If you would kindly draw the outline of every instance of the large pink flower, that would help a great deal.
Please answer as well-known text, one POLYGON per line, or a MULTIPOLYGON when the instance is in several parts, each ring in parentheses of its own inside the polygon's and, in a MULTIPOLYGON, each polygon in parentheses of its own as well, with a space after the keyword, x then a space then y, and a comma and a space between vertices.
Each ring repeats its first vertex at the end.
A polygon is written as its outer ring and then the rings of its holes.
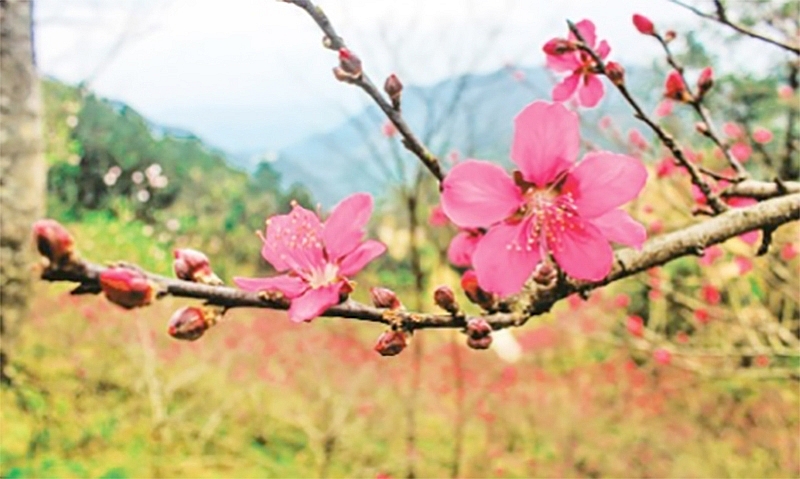
POLYGON ((387 249, 382 243, 372 240, 362 241, 367 223, 372 211, 372 197, 368 194, 360 193, 349 196, 336 206, 327 220, 323 224, 316 214, 295 204, 289 214, 275 216, 267 220, 266 237, 262 236, 263 244, 261 255, 280 273, 289 273, 267 278, 233 278, 240 288, 251 291, 279 292, 292 301, 289 310, 290 319, 297 322, 309 321, 340 301, 340 295, 351 292, 347 278, 357 273, 387 249))
MULTIPOLYGON (((579 105, 591 108, 598 104, 604 93, 604 86, 595 71, 596 65, 591 56, 584 52, 574 48, 563 48, 563 46, 575 41, 575 37, 571 32, 566 42, 562 39, 555 38, 546 43, 543 49, 546 54, 547 66, 557 72, 572 72, 553 88, 552 96, 554 101, 564 102, 577 95, 579 105)), ((610 47, 605 40, 596 43, 595 26, 590 20, 581 20, 576 27, 588 46, 594 49, 603 60, 610 54, 610 47)))
POLYGON ((641 161, 627 156, 605 152, 590 152, 576 165, 579 148, 579 127, 577 115, 562 105, 538 101, 528 105, 516 118, 511 157, 519 169, 511 177, 499 166, 485 161, 471 160, 460 163, 452 169, 443 182, 442 203, 444 210, 454 223, 465 228, 489 227, 486 235, 480 240, 471 259, 482 289, 504 295, 518 292, 537 264, 552 255, 562 270, 574 278, 599 281, 611 271, 613 255, 609 241, 640 247, 646 237, 645 229, 625 212, 617 208, 638 196, 646 181, 647 173, 641 161))

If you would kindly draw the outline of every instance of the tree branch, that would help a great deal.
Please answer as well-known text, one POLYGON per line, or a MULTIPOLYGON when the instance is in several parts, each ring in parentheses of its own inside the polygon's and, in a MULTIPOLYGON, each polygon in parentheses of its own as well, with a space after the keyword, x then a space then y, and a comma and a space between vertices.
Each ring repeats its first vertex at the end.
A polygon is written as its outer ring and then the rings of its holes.
MULTIPOLYGON (((701 254, 703 249, 749 231, 767 228, 774 229, 791 221, 800 219, 800 192, 766 200, 746 208, 734 209, 684 229, 649 240, 640 250, 627 248, 617 251, 611 273, 604 280, 592 282, 563 279, 549 289, 540 288, 519 296, 513 304, 520 311, 487 313, 481 316, 495 329, 524 325, 529 318, 549 311, 556 302, 576 292, 584 293, 683 256, 701 254)), ((159 285, 159 298, 167 295, 204 300, 208 304, 231 308, 244 307, 286 310, 290 304, 287 300, 221 286, 212 286, 169 278, 145 272, 148 278, 159 285)), ((452 328, 463 329, 472 317, 448 314, 438 314, 382 309, 349 300, 324 312, 321 316, 336 317, 386 324, 409 331, 434 328, 452 328)), ((43 280, 75 282, 80 284, 73 294, 100 293, 99 274, 107 268, 81 259, 62 266, 51 266, 44 269, 41 275, 43 280)))

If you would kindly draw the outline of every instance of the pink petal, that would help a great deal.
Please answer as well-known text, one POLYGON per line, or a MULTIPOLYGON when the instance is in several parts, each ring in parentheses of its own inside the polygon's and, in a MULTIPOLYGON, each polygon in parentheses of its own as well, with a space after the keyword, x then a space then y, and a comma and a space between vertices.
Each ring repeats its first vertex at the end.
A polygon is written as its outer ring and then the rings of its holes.
POLYGON ((623 155, 600 151, 588 153, 573 171, 568 176, 562 192, 571 193, 580 214, 584 218, 592 218, 600 216, 624 204, 638 196, 647 179, 647 171, 640 160, 623 155))
POLYGON ((330 307, 339 303, 342 284, 340 282, 318 288, 310 289, 302 295, 292 300, 291 305, 288 311, 290 319, 295 322, 310 321, 321 314, 330 307))
POLYGON ((352 251, 342 258, 340 266, 340 275, 347 277, 354 275, 360 271, 371 261, 386 251, 386 247, 383 243, 373 240, 367 240, 359 245, 352 251))
POLYGON ((262 253, 267 260, 279 271, 284 271, 288 268, 296 271, 309 270, 324 264, 322 245, 322 225, 315 213, 295 204, 289 214, 283 215, 276 215, 268 220, 266 240, 262 253))
MULTIPOLYGON (((596 44, 595 25, 590 20, 584 19, 575 25, 578 31, 588 46, 592 47, 596 44)), ((575 39, 575 36, 570 32, 569 36, 571 39, 575 39)))
POLYGON ((556 72, 572 72, 579 68, 581 63, 580 62, 578 53, 567 53, 560 55, 546 55, 546 61, 547 67, 556 72))
POLYGON ((584 82, 579 89, 579 96, 580 104, 584 107, 591 108, 596 106, 602 98, 604 93, 604 88, 602 83, 596 75, 590 74, 584 77, 584 82))
POLYGON ((281 259, 281 254, 276 246, 276 243, 264 240, 261 252, 262 257, 269 263, 279 272, 284 272, 290 269, 289 265, 281 259))
POLYGON ((364 235, 366 226, 372 212, 373 202, 371 195, 364 193, 358 193, 349 196, 336 205, 323 226, 323 241, 330 261, 336 261, 357 247, 364 235))
POLYGON ((526 221, 516 224, 500 223, 491 228, 479 242, 472 258, 473 265, 481 288, 489 292, 493 292, 505 296, 519 292, 541 258, 538 243, 534 243, 527 248, 530 229, 530 223, 526 221))
POLYGON ((580 145, 578 116, 561 104, 536 101, 524 108, 515 119, 514 137, 511 152, 511 158, 520 169, 525 179, 541 187, 553 181, 558 174, 568 169, 577 157, 580 145))
POLYGON ((597 227, 606 239, 611 241, 640 249, 642 245, 647 238, 646 228, 641 224, 633 219, 628 213, 622 210, 617 209, 600 216, 587 221, 597 227))
POLYGON ((753 230, 755 231, 746 232, 739 236, 740 239, 749 245, 754 245, 759 241, 760 235, 760 230, 753 230))
POLYGON ((552 97, 554 101, 561 102, 565 101, 572 97, 578 87, 578 84, 580 80, 580 74, 573 74, 568 76, 555 86, 552 92, 552 97))
POLYGON ((463 227, 478 227, 487 226, 504 219, 511 215, 522 204, 522 197, 519 188, 508 174, 499 166, 486 161, 470 160, 458 164, 448 173, 443 182, 441 198, 442 207, 449 218, 456 224, 463 227))
POLYGON ((480 236, 466 231, 461 231, 454 237, 449 246, 447 251, 448 259, 453 266, 464 267, 469 267, 472 262, 472 257, 480 239, 480 236))
POLYGON ((598 228, 587 222, 576 219, 571 227, 561 231, 557 229, 555 240, 548 246, 562 270, 570 276, 576 279, 594 281, 601 280, 610 273, 613 260, 613 254, 610 244, 598 228))
POLYGON ((601 59, 605 59, 609 55, 611 50, 610 46, 606 40, 602 40, 597 48, 597 52, 601 58, 601 59))
POLYGON ((308 284, 299 277, 286 275, 281 275, 277 276, 264 278, 254 278, 234 277, 234 283, 240 288, 247 291, 259 292, 261 291, 274 292, 280 292, 286 297, 290 299, 298 296, 308 289, 308 284))

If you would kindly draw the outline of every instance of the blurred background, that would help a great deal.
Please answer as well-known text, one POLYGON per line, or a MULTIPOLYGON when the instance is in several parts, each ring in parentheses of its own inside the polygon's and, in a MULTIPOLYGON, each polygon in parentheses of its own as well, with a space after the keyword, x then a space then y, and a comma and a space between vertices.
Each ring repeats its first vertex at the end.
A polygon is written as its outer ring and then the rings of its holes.
MULTIPOLYGON (((800 308, 798 304, 798 226, 791 224, 777 231, 769 254, 757 257, 754 235, 736 239, 593 292, 587 300, 573 296, 519 329, 498 337, 491 351, 471 351, 458 331, 426 331, 415 336, 407 352, 387 359, 371 350, 381 327, 328 317, 296 326, 282 312, 235 310, 197 342, 179 342, 166 335, 166 320, 187 301, 169 298, 143 310, 125 311, 99 297, 70 297, 67 284, 36 283, 29 313, 15 328, 9 378, 1 393, 0 477, 797 477, 800 473, 800 308)), ((244 0, 224 4, 202 0, 36 0, 33 11, 33 36, 41 93, 44 154, 48 165, 46 215, 67 225, 84 257, 96 262, 125 260, 170 276, 173 248, 192 247, 206 252, 221 278, 271 274, 255 234, 268 216, 288 211, 290 200, 326 211, 351 192, 370 191, 377 201, 370 232, 390 249, 359 276, 355 298, 369 303, 369 286, 393 288, 410 309, 433 311, 432 291, 442 283, 457 288, 462 270, 447 264, 447 245, 458 230, 431 212, 438 202, 438 189, 362 91, 332 78, 337 56, 321 46, 321 33, 304 11, 278 1, 244 0)), ((565 19, 594 21, 599 39, 607 39, 635 97, 704 164, 722 167, 722 157, 695 130, 691 111, 676 104, 670 112, 661 101, 667 66, 657 42, 636 32, 630 15, 646 14, 660 31, 675 30, 674 50, 693 80, 704 66, 713 66, 717 81, 708 99, 714 121, 757 179, 798 178, 798 66, 796 57, 720 26, 668 1, 380 1, 330 0, 319 2, 376 84, 394 71, 404 83, 403 110, 406 120, 448 168, 463 158, 481 158, 507 165, 514 115, 532 100, 548 99, 558 77, 544 67, 543 43, 567 32, 565 19)), ((640 157, 652 172, 648 186, 628 210, 656 236, 697 221, 689 183, 606 81, 607 95, 597 109, 581 110, 583 150, 608 149, 640 157)), ((734 19, 777 37, 798 38, 798 3, 777 1, 727 2, 734 19)), ((691 3, 712 13, 713 1, 691 3)))

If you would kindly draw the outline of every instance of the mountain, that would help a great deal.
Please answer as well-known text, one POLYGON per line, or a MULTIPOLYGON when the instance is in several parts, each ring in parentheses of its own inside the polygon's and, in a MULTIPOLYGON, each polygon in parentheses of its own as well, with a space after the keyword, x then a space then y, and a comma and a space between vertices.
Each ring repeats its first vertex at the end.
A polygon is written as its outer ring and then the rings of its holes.
MULTIPOLYGON (((541 67, 516 70, 503 69, 487 74, 467 74, 446 80, 429 87, 408 87, 403 91, 402 113, 412 129, 437 156, 444 159, 453 151, 464 157, 472 157, 507 162, 511 142, 513 117, 527 104, 538 99, 548 99, 555 80, 549 71, 541 67)), ((366 191, 377 195, 401 181, 401 170, 412 171, 419 166, 418 160, 403 148, 397 137, 388 137, 381 131, 387 121, 376 106, 370 106, 357 115, 324 133, 311 136, 278 152, 273 168, 280 173, 284 186, 296 183, 303 183, 323 205, 330 206, 348 194, 358 191, 366 191)), ((602 117, 609 116, 621 131, 626 131, 637 123, 621 96, 611 91, 596 109, 581 110, 582 138, 601 147, 611 147, 598 125, 602 117)), ((654 81, 652 73, 636 71, 639 80, 629 87, 636 93, 646 92, 645 98, 659 92, 647 91, 654 81)), ((650 98, 648 104, 655 105, 655 98, 650 98)))

